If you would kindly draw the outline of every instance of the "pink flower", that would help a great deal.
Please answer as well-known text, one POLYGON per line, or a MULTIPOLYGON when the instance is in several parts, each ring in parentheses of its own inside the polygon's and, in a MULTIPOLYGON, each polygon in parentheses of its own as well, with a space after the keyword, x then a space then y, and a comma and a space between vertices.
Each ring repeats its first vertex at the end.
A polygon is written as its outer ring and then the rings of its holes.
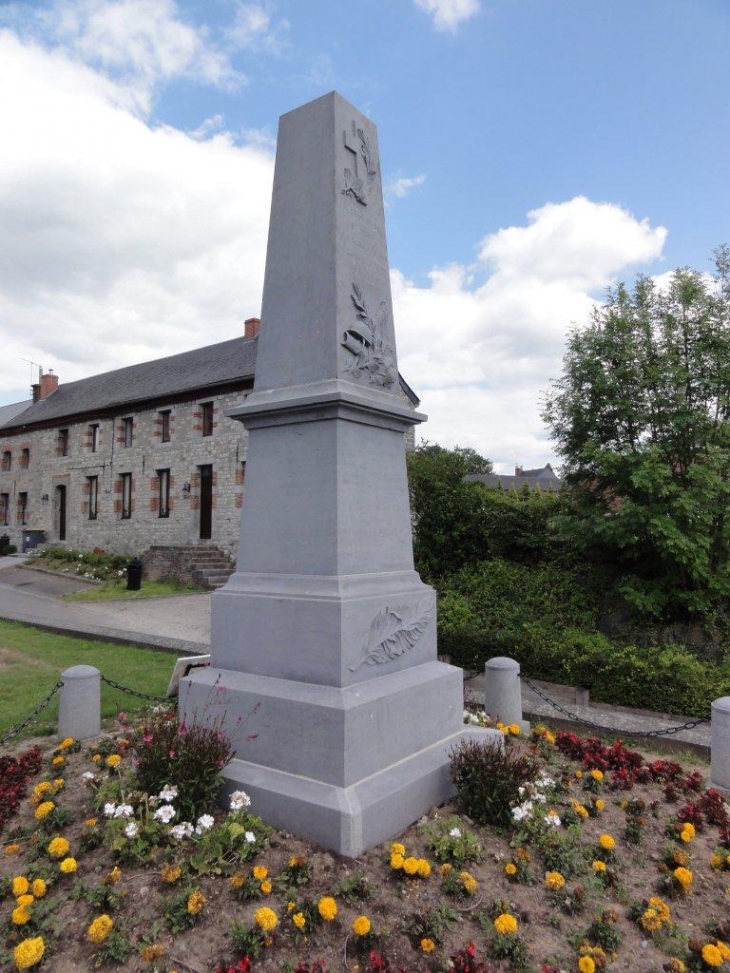
POLYGON ((170 750, 168 756, 170 757, 168 758, 173 758, 176 756, 176 752, 174 750, 170 750))
POLYGON ((153 741, 153 736, 150 734, 148 734, 143 737, 143 742, 147 744, 152 743, 153 741))

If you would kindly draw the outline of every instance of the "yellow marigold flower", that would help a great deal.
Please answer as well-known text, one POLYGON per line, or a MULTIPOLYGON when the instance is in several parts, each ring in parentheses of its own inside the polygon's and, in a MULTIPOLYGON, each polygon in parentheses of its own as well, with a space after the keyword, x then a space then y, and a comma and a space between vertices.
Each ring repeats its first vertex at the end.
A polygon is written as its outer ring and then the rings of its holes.
POLYGON ((550 871, 545 874, 544 884, 548 888, 555 891, 562 889, 566 882, 565 878, 557 871, 550 871))
POLYGON ((665 968, 670 973, 686 973, 686 965, 682 960, 676 957, 672 957, 666 965, 665 968))
POLYGON ((390 863, 391 867, 395 870, 399 870, 403 868, 405 860, 403 855, 399 853, 395 853, 391 855, 390 863))
POLYGON ((724 941, 717 940, 716 944, 722 956, 724 961, 730 960, 730 949, 724 941))
POLYGON ((42 781, 33 788, 32 797, 33 802, 37 804, 41 802, 46 794, 53 789, 53 785, 48 781, 42 781))
POLYGON ((588 812, 584 805, 579 802, 575 800, 571 800, 571 807, 574 813, 575 813, 580 817, 584 819, 588 817, 588 812))
POLYGON ((436 948, 436 944, 433 939, 425 937, 420 940, 420 948, 423 953, 429 954, 433 952, 436 948))
POLYGON ((319 900, 317 907, 319 914, 323 920, 328 922, 334 920, 337 914, 337 905, 335 901, 332 897, 324 897, 319 900))
POLYGON ((517 919, 509 913, 502 913, 493 922, 495 930, 499 935, 507 935, 516 933, 518 926, 517 919))
POLYGON ((594 802, 594 807, 598 812, 602 812, 605 808, 605 801, 601 799, 596 799, 594 802))
POLYGON ((262 882, 260 886, 261 892, 266 895, 270 894, 272 890, 272 882, 267 879, 262 882))
POLYGON ((581 973, 595 973, 596 966, 593 958, 587 955, 583 955, 578 961, 578 968, 581 973))
POLYGON ((443 863, 439 868, 440 874, 444 877, 448 876, 453 870, 453 866, 449 863, 443 863))
POLYGON ((642 927, 647 931, 651 933, 659 931, 662 926, 662 922, 656 910, 652 908, 647 908, 642 915, 639 921, 642 927))
POLYGON ((648 901, 648 906, 656 911, 663 923, 670 921, 671 915, 670 910, 667 904, 660 897, 651 897, 648 901))
POLYGON ((296 907, 296 906, 295 902, 291 901, 290 900, 287 904, 287 912, 290 913, 294 911, 296 907))
POLYGON ((56 792, 64 788, 65 784, 65 778, 57 778, 53 780, 53 785, 56 792))
POLYGON ((473 895, 478 887, 478 881, 467 871, 461 871, 459 877, 463 888, 469 895, 473 895))
POLYGON ((692 872, 688 869, 680 866, 673 871, 674 876, 684 891, 688 890, 693 880, 692 872))
POLYGON ((404 858, 406 855, 406 850, 404 844, 397 842, 391 843, 390 851, 391 855, 396 854, 402 855, 404 858))
POLYGON ((174 884, 180 877, 182 872, 180 866, 173 864, 165 864, 161 872, 161 879, 167 884, 174 884))
POLYGON ((703 961, 712 967, 719 967, 723 962, 723 958, 721 952, 715 945, 708 943, 702 949, 701 953, 703 961))
POLYGON ((119 754, 113 754, 108 756, 105 762, 107 767, 114 769, 120 764, 122 759, 119 754))
POLYGON ((114 922, 108 914, 103 914, 92 921, 87 930, 87 936, 92 943, 99 944, 103 943, 114 927, 114 922))
POLYGON ((4 854, 7 856, 11 856, 17 854, 19 851, 21 846, 17 843, 12 843, 4 846, 4 854))
POLYGON ((47 850, 50 855, 55 858, 62 858, 67 855, 70 847, 69 842, 63 837, 57 836, 51 840, 47 847, 47 850))
POLYGON ((414 857, 410 856, 405 859, 402 866, 403 870, 407 875, 412 876, 416 875, 418 871, 419 865, 418 860, 414 857))
POLYGON ((188 896, 186 907, 187 913, 191 915, 200 915, 206 904, 206 899, 203 893, 199 890, 196 890, 188 896))
POLYGON ((583 776, 583 772, 580 770, 576 770, 574 774, 575 778, 580 780, 583 776))
POLYGON ((288 861, 288 868, 302 868, 306 863, 306 856, 291 856, 288 861))
POLYGON ((680 840, 685 843, 688 843, 692 841, 694 837, 694 833, 688 830, 684 829, 680 833, 680 840))
POLYGON ((268 869, 264 866, 255 866, 253 869, 253 875, 256 880, 261 881, 267 878, 268 874, 268 869))
POLYGON ((360 915, 352 922, 352 930, 355 935, 360 936, 364 936, 370 933, 371 929, 371 923, 368 917, 364 915, 360 915))
POLYGON ((605 833, 600 835, 599 839, 599 843, 601 847, 605 850, 612 851, 615 847, 615 839, 611 836, 605 833))
POLYGON ((517 872, 517 867, 514 863, 510 862, 510 863, 506 864, 504 869, 505 873, 509 876, 514 876, 517 872))
POLYGON ((236 872, 229 880, 230 887, 233 889, 238 889, 242 887, 245 883, 245 876, 240 872, 236 872))
POLYGON ((100 754, 96 753, 91 758, 93 762, 97 763, 101 762, 102 758, 100 754))
POLYGON ((556 738, 554 734, 550 731, 548 729, 544 735, 544 738, 548 744, 555 745, 556 738))
POLYGON ((269 933, 273 931, 278 924, 278 918, 273 910, 267 907, 257 909, 254 915, 254 921, 264 933, 269 933))
POLYGON ((98 818, 92 817, 87 819, 86 819, 84 823, 86 827, 92 828, 96 826, 98 822, 98 818))
POLYGON ((153 944, 145 947, 141 952, 141 958, 144 963, 148 964, 161 957, 164 953, 164 946, 157 944, 153 944))
POLYGON ((590 776, 596 781, 601 781, 605 778, 603 772, 599 769, 592 769, 590 772, 590 776))
POLYGON ((508 727, 509 733, 515 736, 519 736, 521 732, 521 727, 517 724, 510 724, 508 727))
POLYGON ((302 912, 296 912, 292 917, 292 922, 300 931, 304 931, 306 924, 306 918, 302 912))
POLYGON ((418 859, 418 868, 417 872, 420 877, 424 878, 428 878, 431 873, 431 866, 429 862, 425 859, 418 859))
POLYGON ((12 879, 11 887, 12 893, 16 898, 27 893, 30 887, 30 884, 28 880, 25 876, 17 876, 12 879))
POLYGON ((18 970, 23 970, 28 969, 40 962, 43 957, 45 950, 44 942, 42 937, 38 937, 23 940, 15 947, 14 954, 15 965, 18 970))
POLYGON ((25 894, 18 897, 16 901, 16 905, 22 907, 26 907, 31 905, 35 901, 35 897, 31 894, 25 894))
POLYGON ((47 891, 47 886, 45 880, 38 878, 33 881, 31 888, 32 892, 35 898, 43 898, 47 891))
POLYGON ((714 869, 720 869, 722 866, 724 861, 723 857, 719 854, 712 854, 710 861, 711 867, 714 869))
POLYGON ((35 811, 35 818, 38 820, 42 820, 50 814, 55 809, 55 805, 53 801, 47 801, 38 805, 35 811))
POLYGON ((12 923, 19 926, 27 923, 31 919, 31 914, 27 906, 19 906, 14 909, 13 910, 11 915, 12 923))
POLYGON ((67 874, 71 874, 77 871, 77 864, 76 860, 72 857, 67 857, 60 862, 59 868, 62 873, 67 874))
POLYGON ((70 747, 75 743, 74 738, 70 737, 66 737, 58 746, 57 749, 62 750, 68 749, 70 747))
POLYGON ((63 755, 58 755, 52 759, 52 765, 56 766, 60 766, 66 763, 66 759, 63 755))
POLYGON ((119 867, 115 866, 107 875, 105 881, 106 884, 115 885, 118 883, 122 876, 122 872, 119 867))

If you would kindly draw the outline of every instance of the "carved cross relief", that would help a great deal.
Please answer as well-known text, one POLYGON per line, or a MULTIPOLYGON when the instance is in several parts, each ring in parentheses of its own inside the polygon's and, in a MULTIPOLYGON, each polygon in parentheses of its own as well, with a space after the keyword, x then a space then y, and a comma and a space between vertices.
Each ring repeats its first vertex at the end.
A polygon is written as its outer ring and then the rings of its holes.
POLYGON ((348 154, 347 161, 352 165, 344 167, 344 185, 343 194, 349 195, 362 205, 367 206, 368 183, 375 175, 377 170, 373 167, 370 143, 362 129, 357 129, 354 119, 351 125, 351 132, 346 129, 343 133, 343 145, 348 154), (361 156, 367 182, 360 176, 358 167, 361 156))

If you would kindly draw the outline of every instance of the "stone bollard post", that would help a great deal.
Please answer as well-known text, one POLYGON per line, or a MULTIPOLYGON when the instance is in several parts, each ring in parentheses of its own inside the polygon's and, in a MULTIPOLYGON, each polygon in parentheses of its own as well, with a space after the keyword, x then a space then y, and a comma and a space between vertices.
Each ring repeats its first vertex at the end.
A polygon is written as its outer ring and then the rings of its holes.
POLYGON ((524 731, 529 730, 529 723, 522 719, 522 703, 520 673, 520 665, 513 659, 506 657, 494 657, 485 663, 485 710, 487 715, 506 724, 519 724, 524 731))
POLYGON ((58 719, 58 735, 62 738, 71 737, 77 740, 84 740, 100 735, 100 689, 101 675, 99 670, 89 665, 76 665, 65 670, 60 677, 63 682, 60 697, 58 719))
POLYGON ((710 786, 720 789, 730 794, 730 695, 714 700, 711 705, 711 763, 710 786))

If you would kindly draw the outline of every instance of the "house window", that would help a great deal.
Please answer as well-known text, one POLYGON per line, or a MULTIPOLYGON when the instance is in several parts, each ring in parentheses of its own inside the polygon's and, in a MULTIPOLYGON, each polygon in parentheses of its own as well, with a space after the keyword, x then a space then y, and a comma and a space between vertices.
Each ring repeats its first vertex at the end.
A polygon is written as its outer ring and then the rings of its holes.
POLYGON ((10 496, 8 493, 0 494, 0 525, 5 526, 9 525, 9 508, 10 496))
POLYGON ((125 448, 130 448, 133 444, 134 421, 132 417, 126 417, 122 419, 122 443, 125 448))
POLYGON ((202 436, 213 436, 213 415, 214 403, 212 402, 201 403, 202 417, 202 436))
POLYGON ((20 492, 18 495, 18 520, 21 525, 27 525, 28 501, 28 492, 20 492))
POLYGON ((165 518, 169 517, 170 511, 170 469, 161 469, 157 471, 158 481, 158 517, 165 518))
POLYGON ((20 467, 26 470, 29 466, 30 456, 30 448, 23 448, 21 452, 20 461, 20 467))
POLYGON ((10 450, 4 450, 2 456, 2 471, 10 471, 11 467, 12 459, 12 455, 10 450))
POLYGON ((69 428, 59 429, 58 436, 58 456, 67 456, 69 451, 69 428))
POLYGON ((132 514, 132 473, 125 473, 121 475, 121 490, 122 496, 121 519, 130 519, 132 514))
POLYGON ((89 503, 88 507, 89 513, 89 520, 96 520, 98 512, 98 476, 95 475, 87 477, 89 503))
POLYGON ((171 410, 164 410, 159 413, 160 420, 161 442, 169 442, 171 438, 171 410))
POLYGON ((90 449, 91 452, 96 452, 99 450, 100 440, 100 427, 98 423, 89 425, 90 449))

